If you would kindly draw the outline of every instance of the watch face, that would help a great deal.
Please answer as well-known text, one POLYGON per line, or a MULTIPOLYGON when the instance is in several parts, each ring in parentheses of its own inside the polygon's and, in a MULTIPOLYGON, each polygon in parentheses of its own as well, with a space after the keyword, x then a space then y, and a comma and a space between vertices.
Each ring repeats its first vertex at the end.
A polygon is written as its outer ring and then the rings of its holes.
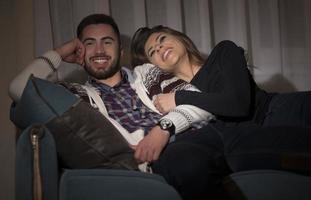
POLYGON ((172 121, 166 119, 162 119, 160 122, 160 124, 161 128, 165 130, 171 127, 172 127, 173 124, 172 121))

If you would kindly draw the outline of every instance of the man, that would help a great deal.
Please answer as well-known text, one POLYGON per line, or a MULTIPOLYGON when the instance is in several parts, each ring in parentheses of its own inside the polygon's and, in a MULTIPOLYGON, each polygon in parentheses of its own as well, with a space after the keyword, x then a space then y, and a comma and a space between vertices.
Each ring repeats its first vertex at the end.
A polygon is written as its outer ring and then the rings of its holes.
POLYGON ((176 136, 176 141, 168 144, 170 136, 188 129, 193 121, 198 121, 206 118, 210 115, 197 108, 187 109, 187 106, 181 107, 163 116, 151 106, 144 96, 143 89, 138 86, 141 81, 134 80, 130 72, 120 66, 119 62, 123 53, 120 41, 120 34, 117 25, 111 17, 103 14, 94 14, 83 19, 77 29, 77 37, 54 50, 49 51, 33 61, 29 66, 12 81, 9 89, 10 95, 17 103, 31 73, 40 78, 52 80, 51 75, 56 71, 62 61, 81 64, 89 76, 88 82, 84 85, 67 83, 63 85, 70 90, 85 99, 93 98, 96 104, 96 95, 101 97, 97 105, 104 115, 121 131, 125 129, 130 133, 142 129, 146 136, 130 147, 135 149, 135 158, 140 162, 153 162, 153 171, 160 174, 181 193, 184 199, 195 199, 214 190, 211 186, 211 177, 224 176, 216 170, 226 168, 220 165, 223 161, 217 149, 213 148, 213 137, 219 140, 218 135, 210 133, 206 135, 205 131, 214 132, 207 127, 176 136), (210 162, 214 159, 218 160, 218 166, 210 162), (212 167, 212 175, 208 169, 212 167), (95 91, 94 97, 90 94, 95 91), (100 102, 104 102, 101 107, 100 102), (197 113, 192 111, 196 109, 197 113))

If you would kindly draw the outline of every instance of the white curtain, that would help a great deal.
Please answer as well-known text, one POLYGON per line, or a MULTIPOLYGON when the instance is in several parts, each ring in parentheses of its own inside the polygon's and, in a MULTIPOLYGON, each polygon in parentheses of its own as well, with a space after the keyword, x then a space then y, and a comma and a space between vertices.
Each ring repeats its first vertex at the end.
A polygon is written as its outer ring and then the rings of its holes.
MULTIPOLYGON (((125 48, 125 55, 129 54, 128 49, 131 37, 137 28, 144 26, 152 26, 160 24, 168 26, 186 33, 195 43, 201 52, 207 55, 220 40, 232 40, 246 50, 250 68, 257 82, 267 90, 281 92, 299 90, 311 90, 311 36, 311 15, 311 1, 307 0, 190 0, 76 0, 35 0, 36 54, 42 54, 43 52, 59 45, 75 36, 75 30, 80 20, 85 16, 92 13, 101 13, 110 14, 116 21, 119 26, 125 48)), ((75 70, 81 68, 71 65, 63 65, 61 75, 70 73, 76 77, 75 70)), ((127 65, 129 60, 126 55, 122 64, 127 65)))

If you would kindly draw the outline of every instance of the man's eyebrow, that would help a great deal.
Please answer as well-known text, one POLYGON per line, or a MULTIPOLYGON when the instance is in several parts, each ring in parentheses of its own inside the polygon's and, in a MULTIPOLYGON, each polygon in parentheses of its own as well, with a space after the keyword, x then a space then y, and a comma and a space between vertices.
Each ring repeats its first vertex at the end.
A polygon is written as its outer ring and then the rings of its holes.
MULTIPOLYGON (((87 41, 94 41, 97 39, 93 38, 89 37, 90 38, 86 38, 81 42, 84 43, 87 41)), ((113 40, 116 40, 112 37, 110 36, 106 36, 100 39, 103 40, 107 40, 107 39, 115 41, 113 40)))
POLYGON ((94 41, 96 39, 92 38, 88 37, 90 38, 86 38, 81 42, 84 43, 87 41, 94 41))
POLYGON ((115 39, 114 38, 110 36, 107 36, 100 39, 103 40, 109 39, 114 41, 115 39))

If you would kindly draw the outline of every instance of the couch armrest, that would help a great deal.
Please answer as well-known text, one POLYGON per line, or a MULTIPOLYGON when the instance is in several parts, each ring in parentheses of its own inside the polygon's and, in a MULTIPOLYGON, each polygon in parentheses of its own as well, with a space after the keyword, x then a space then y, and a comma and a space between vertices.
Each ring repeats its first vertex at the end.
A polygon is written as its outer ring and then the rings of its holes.
POLYGON ((34 199, 34 152, 33 145, 31 140, 31 136, 35 129, 39 136, 38 138, 39 152, 38 156, 40 176, 41 182, 39 190, 42 188, 42 196, 44 200, 57 200, 58 196, 58 168, 57 157, 54 139, 45 126, 41 125, 32 125, 23 131, 18 139, 16 149, 16 175, 15 179, 16 187, 16 200, 34 199))

